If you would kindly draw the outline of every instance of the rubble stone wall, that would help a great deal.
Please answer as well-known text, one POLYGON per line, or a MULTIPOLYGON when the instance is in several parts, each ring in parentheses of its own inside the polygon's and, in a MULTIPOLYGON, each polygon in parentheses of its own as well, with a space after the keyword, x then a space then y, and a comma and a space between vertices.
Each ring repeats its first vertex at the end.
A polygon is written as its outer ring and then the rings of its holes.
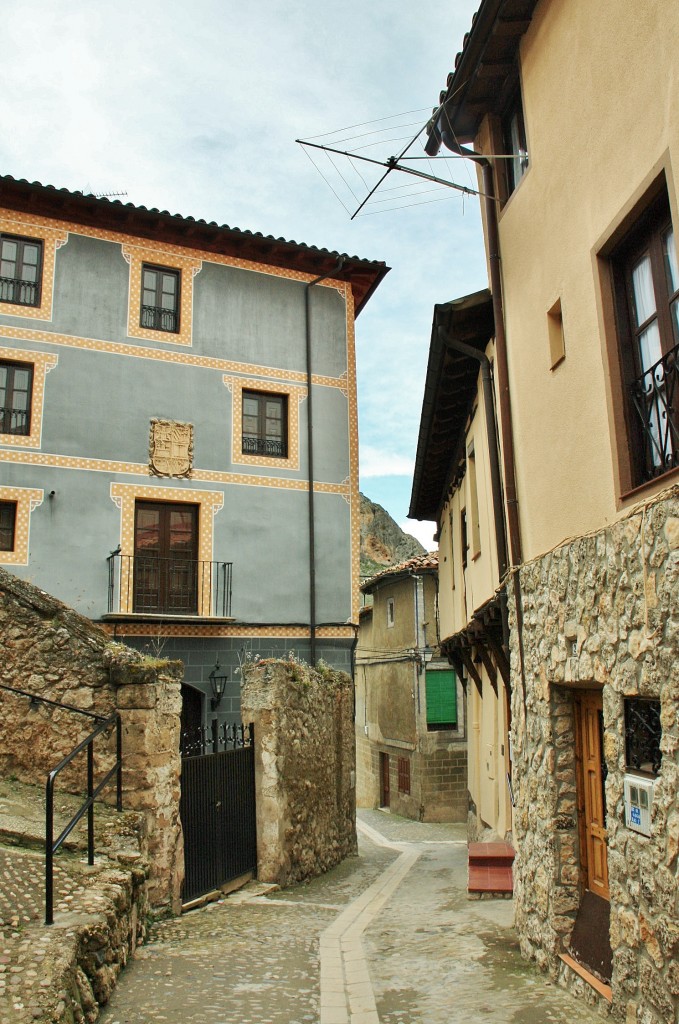
MULTIPOLYGON (((35 587, 0 568, 0 683, 92 714, 107 716, 118 710, 122 721, 123 757, 123 807, 146 814, 151 868, 148 897, 155 909, 179 909, 179 892, 183 876, 183 852, 179 814, 180 759, 181 663, 149 659, 123 645, 112 643, 102 629, 35 587)), ((49 772, 95 728, 96 720, 70 710, 41 703, 31 704, 27 698, 0 689, 0 773, 34 785, 44 783, 49 772)), ((95 784, 113 764, 115 753, 115 729, 95 740, 95 784)), ((82 792, 85 787, 85 753, 59 775, 56 785, 70 792, 82 792)), ((115 803, 115 784, 102 791, 102 800, 115 803)))
MULTIPOLYGON (((565 975, 557 954, 566 950, 584 886, 581 870, 578 827, 573 698, 581 687, 600 688, 603 698, 604 746, 611 925, 613 1017, 649 1024, 660 1024, 675 1019, 679 1008, 679 921, 677 917, 679 833, 679 492, 676 486, 601 532, 569 542, 521 568, 522 646, 517 628, 517 606, 512 585, 508 586, 512 653, 512 692, 513 783, 516 800, 514 821, 516 922, 523 952, 554 975, 565 975), (655 785, 650 839, 625 826, 623 779, 625 771, 624 696, 649 697, 661 701, 662 763, 655 785)), ((598 997, 578 979, 579 991, 593 1001, 598 997)))
POLYGON ((324 667, 316 671, 296 662, 266 661, 245 669, 241 707, 243 722, 254 722, 257 814, 258 879, 285 885, 321 874, 357 851, 355 816, 355 749, 353 711, 353 683, 347 674, 324 667))

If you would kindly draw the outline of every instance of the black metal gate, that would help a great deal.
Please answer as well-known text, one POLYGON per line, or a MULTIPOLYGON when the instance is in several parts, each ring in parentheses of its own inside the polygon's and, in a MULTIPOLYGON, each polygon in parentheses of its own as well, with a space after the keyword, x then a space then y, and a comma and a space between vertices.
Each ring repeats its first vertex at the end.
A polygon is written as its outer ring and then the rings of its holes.
POLYGON ((186 735, 182 736, 182 763, 180 813, 184 837, 185 871, 182 900, 186 903, 215 890, 236 878, 257 869, 254 768, 254 725, 223 725, 218 728, 215 720, 211 733, 203 728, 193 737, 186 735))

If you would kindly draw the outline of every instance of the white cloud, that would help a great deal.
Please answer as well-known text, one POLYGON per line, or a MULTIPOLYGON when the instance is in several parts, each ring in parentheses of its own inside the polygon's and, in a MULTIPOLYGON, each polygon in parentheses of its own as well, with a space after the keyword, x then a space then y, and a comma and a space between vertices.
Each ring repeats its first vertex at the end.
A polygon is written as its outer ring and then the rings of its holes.
POLYGON ((429 551, 437 550, 438 544, 434 541, 435 523, 416 521, 418 520, 409 520, 399 523, 400 528, 406 533, 414 537, 429 551))
POLYGON ((412 479, 414 460, 408 457, 382 450, 365 444, 360 450, 360 472, 361 478, 400 476, 412 479))

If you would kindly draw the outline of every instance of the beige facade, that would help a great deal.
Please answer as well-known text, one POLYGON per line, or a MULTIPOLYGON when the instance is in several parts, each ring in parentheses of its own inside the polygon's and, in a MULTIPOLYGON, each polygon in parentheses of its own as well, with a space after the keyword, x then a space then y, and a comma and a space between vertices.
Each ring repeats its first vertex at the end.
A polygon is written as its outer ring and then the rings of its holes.
MULTIPOLYGON (((508 558, 498 582, 506 588, 511 662, 511 776, 514 806, 516 921, 524 953, 615 1018, 652 1024, 678 1019, 679 1001, 677 890, 679 807, 677 552, 679 545, 679 263, 673 226, 679 224, 679 197, 675 183, 679 164, 679 9, 676 4, 576 0, 483 0, 430 128, 430 153, 441 141, 453 151, 472 144, 478 168, 494 314, 495 374, 508 558)), ((470 501, 458 480, 446 481, 446 503, 470 501)), ((451 547, 443 505, 439 506, 442 550, 451 547)), ((480 762, 470 737, 470 789, 480 762)), ((449 595, 453 622, 461 598, 449 595)))
POLYGON ((373 601, 361 610, 356 662, 357 805, 364 807, 387 807, 404 816, 424 821, 458 821, 466 819, 466 751, 464 723, 464 695, 461 684, 438 651, 438 591, 435 556, 422 556, 385 571, 366 583, 362 589, 373 601))

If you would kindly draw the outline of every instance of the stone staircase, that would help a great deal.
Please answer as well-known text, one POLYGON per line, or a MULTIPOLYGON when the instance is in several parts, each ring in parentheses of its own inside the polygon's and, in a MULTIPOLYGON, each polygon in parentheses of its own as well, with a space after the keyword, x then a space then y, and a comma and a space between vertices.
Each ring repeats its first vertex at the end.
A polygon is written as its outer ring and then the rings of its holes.
POLYGON ((506 842, 496 841, 494 842, 470 843, 468 847, 468 893, 472 896, 492 896, 511 897, 513 890, 513 877, 512 868, 515 852, 511 844, 506 842))

